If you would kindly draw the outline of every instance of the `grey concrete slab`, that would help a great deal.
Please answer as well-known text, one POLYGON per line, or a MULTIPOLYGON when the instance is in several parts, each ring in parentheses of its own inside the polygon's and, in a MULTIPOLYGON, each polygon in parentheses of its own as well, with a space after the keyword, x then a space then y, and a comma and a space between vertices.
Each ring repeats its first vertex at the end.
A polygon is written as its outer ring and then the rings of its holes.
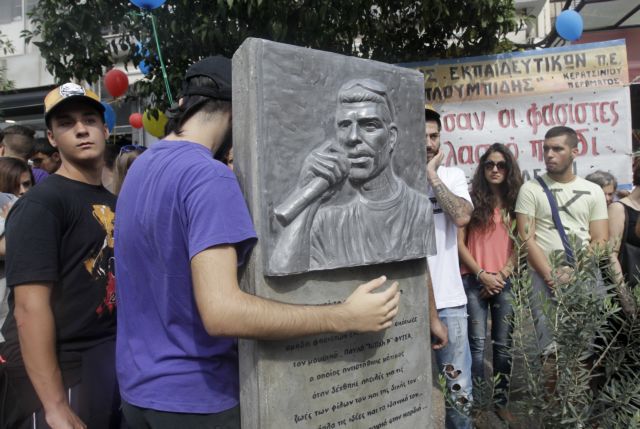
MULTIPOLYGON (((399 282, 402 293, 400 310, 393 327, 380 334, 326 334, 285 341, 239 341, 240 373, 243 429, 296 428, 413 428, 430 427, 431 395, 430 347, 425 254, 431 253, 433 230, 430 206, 421 206, 423 195, 420 190, 426 188, 422 78, 419 73, 385 64, 249 38, 233 56, 234 167, 247 200, 260 240, 247 264, 241 271, 241 285, 245 291, 282 302, 312 305, 324 305, 343 301, 361 284, 383 274, 399 282), (305 249, 288 253, 295 263, 278 271, 270 264, 279 241, 286 230, 312 203, 317 205, 316 217, 326 206, 340 211, 361 195, 350 176, 367 176, 372 170, 371 159, 357 159, 350 164, 349 172, 334 189, 331 184, 289 221, 278 218, 279 208, 294 193, 325 174, 316 174, 301 185, 301 172, 314 152, 322 151, 337 141, 338 94, 342 86, 354 79, 372 79, 386 87, 394 108, 397 140, 389 165, 398 188, 424 211, 401 221, 420 239, 423 247, 412 253, 410 243, 404 248, 399 244, 392 253, 381 252, 366 260, 328 258, 338 262, 316 265, 301 263, 298 257, 305 249)), ((345 127, 369 126, 388 137, 391 113, 372 106, 372 101, 350 102, 356 107, 343 116, 345 127)), ((329 153, 328 170, 339 175, 343 168, 340 149, 329 153)), ((376 225, 376 235, 394 238, 398 230, 383 222, 376 225)), ((362 235, 348 228, 342 239, 362 240, 362 235)), ((330 217, 329 227, 339 228, 339 217, 330 217)), ((310 229, 301 228, 302 232, 311 237, 310 229)), ((321 239, 330 233, 325 229, 320 235, 321 239)))

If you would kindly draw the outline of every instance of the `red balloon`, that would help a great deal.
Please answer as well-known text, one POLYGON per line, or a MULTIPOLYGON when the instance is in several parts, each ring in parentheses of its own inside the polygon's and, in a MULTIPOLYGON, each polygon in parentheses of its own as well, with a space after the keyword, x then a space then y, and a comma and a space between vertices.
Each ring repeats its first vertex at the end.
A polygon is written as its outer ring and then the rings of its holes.
POLYGON ((143 117, 141 113, 135 112, 137 113, 132 113, 129 117, 129 121, 130 125, 134 128, 139 129, 143 127, 143 117))
POLYGON ((104 83, 107 90, 114 98, 125 94, 128 88, 129 84, 127 75, 123 71, 116 69, 112 69, 106 73, 104 79, 104 83))

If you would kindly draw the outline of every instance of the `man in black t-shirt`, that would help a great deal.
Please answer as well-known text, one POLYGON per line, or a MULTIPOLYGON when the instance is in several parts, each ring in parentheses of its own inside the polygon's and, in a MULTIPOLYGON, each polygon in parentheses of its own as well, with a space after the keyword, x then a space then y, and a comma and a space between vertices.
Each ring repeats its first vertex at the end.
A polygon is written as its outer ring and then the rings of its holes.
POLYGON ((7 218, 6 227, 7 254, 6 259, 7 284, 11 291, 9 301, 10 311, 2 332, 7 341, 0 346, 0 401, 0 427, 21 428, 31 424, 32 414, 36 413, 37 427, 70 428, 119 428, 119 399, 114 366, 115 320, 115 279, 113 273, 113 237, 115 197, 100 184, 103 154, 108 133, 103 116, 104 109, 95 93, 78 85, 70 83, 52 90, 45 99, 45 115, 49 142, 59 150, 62 164, 55 174, 21 198, 15 205, 7 218))

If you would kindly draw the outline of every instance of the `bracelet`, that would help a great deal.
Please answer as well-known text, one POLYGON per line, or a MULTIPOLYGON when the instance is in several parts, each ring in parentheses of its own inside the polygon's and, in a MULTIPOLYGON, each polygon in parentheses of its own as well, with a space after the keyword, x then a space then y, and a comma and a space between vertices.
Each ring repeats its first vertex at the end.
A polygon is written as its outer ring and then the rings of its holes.
POLYGON ((479 280, 481 279, 479 278, 481 274, 486 272, 485 270, 481 268, 476 274, 476 279, 479 280))

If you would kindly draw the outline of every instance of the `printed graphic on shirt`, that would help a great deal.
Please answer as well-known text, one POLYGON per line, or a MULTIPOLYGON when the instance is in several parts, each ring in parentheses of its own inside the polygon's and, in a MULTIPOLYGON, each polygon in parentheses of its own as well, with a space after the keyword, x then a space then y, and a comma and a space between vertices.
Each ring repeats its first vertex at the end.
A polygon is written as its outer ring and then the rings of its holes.
POLYGON ((111 208, 105 205, 93 205, 93 216, 105 231, 105 238, 101 247, 84 262, 85 267, 94 280, 106 279, 105 284, 105 297, 96 310, 96 314, 100 315, 107 311, 111 314, 115 306, 115 277, 113 271, 114 263, 113 259, 114 237, 114 224, 115 216, 111 208))
MULTIPOLYGON (((573 218, 575 219, 575 215, 574 217, 569 210, 570 206, 578 201, 581 197, 586 196, 591 196, 591 192, 578 190, 573 190, 574 195, 572 198, 562 205, 558 205, 558 210, 563 211, 573 218)), ((561 192, 561 189, 551 189, 551 191, 554 195, 554 199, 555 197, 557 202, 556 192, 561 192)))

